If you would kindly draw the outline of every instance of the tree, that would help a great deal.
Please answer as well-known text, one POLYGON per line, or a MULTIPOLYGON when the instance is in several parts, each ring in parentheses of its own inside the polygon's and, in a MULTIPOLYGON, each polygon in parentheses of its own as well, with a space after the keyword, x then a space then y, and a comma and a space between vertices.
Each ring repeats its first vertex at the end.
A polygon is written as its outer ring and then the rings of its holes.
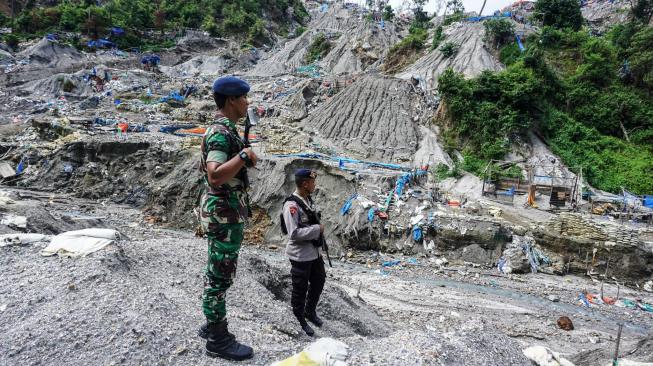
POLYGON ((650 91, 653 91, 653 27, 645 27, 633 36, 631 45, 628 52, 631 55, 629 60, 632 73, 636 81, 636 83, 646 88, 650 91))
POLYGON ((156 10, 156 11, 154 15, 154 23, 155 27, 159 29, 162 35, 163 35, 166 23, 166 13, 164 9, 160 7, 156 10))
POLYGON ((583 19, 580 7, 580 2, 577 0, 538 0, 535 5, 534 18, 541 21, 544 26, 551 26, 555 28, 562 29, 568 28, 577 31, 583 26, 583 19))
POLYGON ((462 0, 448 0, 446 7, 446 13, 450 14, 463 13, 464 13, 465 9, 463 3, 462 5, 462 0))
POLYGON ((631 11, 634 18, 640 21, 645 25, 647 25, 650 23, 653 16, 653 0, 631 0, 631 11))
POLYGON ((395 15, 393 9, 390 5, 386 5, 383 10, 383 18, 385 21, 389 21, 393 20, 395 15))
POLYGON ((513 39, 514 31, 514 27, 513 23, 505 19, 491 19, 484 22, 485 31, 485 35, 486 41, 491 42, 494 47, 499 47, 509 42, 513 39))

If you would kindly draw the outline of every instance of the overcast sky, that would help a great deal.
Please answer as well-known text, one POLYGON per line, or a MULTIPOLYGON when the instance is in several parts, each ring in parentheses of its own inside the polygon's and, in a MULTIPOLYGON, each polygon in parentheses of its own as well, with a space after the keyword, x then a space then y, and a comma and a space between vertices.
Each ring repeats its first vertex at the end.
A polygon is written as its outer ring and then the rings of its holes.
MULTIPOLYGON (((500 9, 515 2, 517 0, 488 0, 482 15, 487 15, 491 14, 496 10, 500 9)), ((479 12, 483 3, 483 0, 462 0, 463 4, 465 7, 466 11, 472 11, 479 12)), ((430 0, 425 6, 425 10, 430 13, 434 12, 437 7, 436 5, 438 0, 430 0)), ((404 0, 390 0, 390 4, 395 8, 400 7, 404 0)), ((446 3, 446 0, 441 1, 446 3)))

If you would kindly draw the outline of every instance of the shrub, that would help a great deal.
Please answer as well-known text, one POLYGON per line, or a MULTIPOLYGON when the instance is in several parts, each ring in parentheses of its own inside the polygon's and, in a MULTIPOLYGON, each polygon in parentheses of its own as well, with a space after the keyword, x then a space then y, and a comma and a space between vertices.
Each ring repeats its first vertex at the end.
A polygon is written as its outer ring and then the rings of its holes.
POLYGON ((440 44, 445 37, 444 33, 443 32, 443 28, 441 25, 436 28, 434 32, 433 39, 431 47, 431 50, 437 49, 440 44))
POLYGON ((460 47, 460 45, 456 43, 449 41, 450 42, 445 42, 440 48, 441 53, 442 53, 445 58, 449 58, 456 54, 458 51, 460 47))
POLYGON ((330 50, 332 46, 330 42, 326 38, 325 33, 319 33, 313 40, 311 44, 308 49, 307 53, 305 57, 305 63, 310 64, 318 60, 327 54, 330 50))
POLYGON ((485 32, 485 40, 490 43, 495 47, 499 47, 507 43, 512 41, 514 37, 514 33, 515 29, 513 23, 505 19, 491 19, 484 22, 485 32))
POLYGON ((74 83, 69 79, 65 79, 65 80, 62 85, 62 90, 65 92, 71 92, 76 88, 74 83))

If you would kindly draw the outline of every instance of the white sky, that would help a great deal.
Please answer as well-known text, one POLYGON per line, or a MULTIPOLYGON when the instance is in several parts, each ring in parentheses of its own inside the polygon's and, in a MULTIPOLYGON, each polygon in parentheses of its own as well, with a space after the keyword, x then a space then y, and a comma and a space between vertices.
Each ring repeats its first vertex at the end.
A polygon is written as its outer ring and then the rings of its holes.
MULTIPOLYGON (((517 0, 488 0, 482 15, 490 15, 496 10, 500 9, 515 2, 517 0)), ((472 11, 479 12, 483 3, 483 0, 462 0, 464 6, 466 11, 472 11)), ((436 4, 440 1, 446 4, 446 0, 430 0, 425 6, 425 10, 429 13, 433 13, 437 8, 436 4)), ((395 8, 400 7, 404 0, 390 0, 390 4, 395 8)), ((359 1, 359 3, 364 3, 364 1, 359 1)))

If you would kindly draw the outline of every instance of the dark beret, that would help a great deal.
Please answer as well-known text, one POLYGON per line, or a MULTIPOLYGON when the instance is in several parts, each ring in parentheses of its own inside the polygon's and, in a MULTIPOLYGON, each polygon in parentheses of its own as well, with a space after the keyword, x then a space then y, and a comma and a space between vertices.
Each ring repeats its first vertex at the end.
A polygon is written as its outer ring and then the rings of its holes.
POLYGON ((250 88, 248 83, 236 77, 232 76, 227 76, 216 79, 213 84, 213 92, 216 93, 227 96, 240 96, 245 95, 249 92, 250 88))
POLYGON ((315 179, 317 177, 317 173, 309 169, 307 169, 301 168, 303 169, 297 169, 295 172, 295 178, 311 178, 315 179))

